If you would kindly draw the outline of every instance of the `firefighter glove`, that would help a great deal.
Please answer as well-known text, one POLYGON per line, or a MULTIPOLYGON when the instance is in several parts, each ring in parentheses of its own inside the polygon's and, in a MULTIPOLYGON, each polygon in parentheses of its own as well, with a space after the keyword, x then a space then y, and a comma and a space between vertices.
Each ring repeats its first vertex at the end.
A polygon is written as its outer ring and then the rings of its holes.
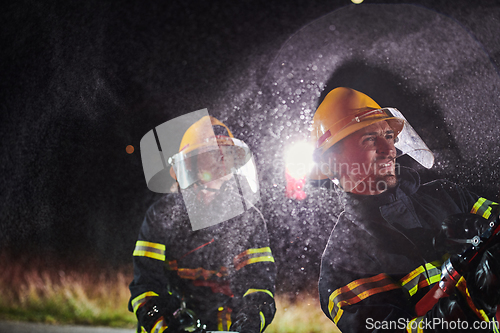
POLYGON ((230 330, 242 333, 260 333, 260 319, 259 310, 257 306, 253 305, 252 306, 248 306, 243 309, 237 313, 235 320, 232 324, 230 330))
MULTIPOLYGON (((434 322, 437 318, 443 323, 457 323, 461 321, 469 323, 468 328, 473 327, 475 322, 481 321, 470 308, 467 303, 467 302, 460 292, 456 291, 448 297, 442 297, 424 317, 425 322, 434 322)), ((439 332, 448 331, 443 329, 442 325, 430 325, 433 326, 424 332, 439 332)), ((457 326, 457 330, 453 330, 453 332, 470 332, 470 329, 463 329, 457 326)), ((481 329, 474 332, 483 332, 481 329)))
POLYGON ((467 286, 473 300, 477 308, 484 310, 489 317, 493 316, 496 313, 497 307, 500 303, 500 244, 497 244, 486 250, 476 268, 464 276, 467 282, 467 286))
POLYGON ((172 320, 173 314, 180 306, 180 301, 178 298, 171 295, 166 296, 168 297, 163 296, 159 297, 154 297, 149 300, 142 306, 138 309, 136 314, 139 322, 139 325, 143 327, 147 332, 151 332, 152 328, 160 321, 163 320, 166 327, 172 320))
POLYGON ((275 305, 274 298, 266 293, 259 292, 257 293, 249 294, 243 298, 243 305, 236 315, 235 320, 231 326, 231 330, 243 333, 257 333, 262 332, 265 328, 273 319, 275 312, 275 305))

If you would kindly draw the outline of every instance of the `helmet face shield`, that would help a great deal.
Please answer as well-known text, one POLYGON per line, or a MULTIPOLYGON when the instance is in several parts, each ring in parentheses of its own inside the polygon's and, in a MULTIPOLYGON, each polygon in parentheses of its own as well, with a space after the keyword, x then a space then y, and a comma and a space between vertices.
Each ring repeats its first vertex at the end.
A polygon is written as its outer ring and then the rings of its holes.
POLYGON ((159 125, 144 135, 141 141, 141 157, 147 185, 151 191, 158 193, 180 192, 193 230, 209 227, 236 217, 252 207, 260 198, 257 171, 252 153, 248 146, 242 141, 235 138, 229 129, 224 123, 209 115, 207 109, 201 109, 176 118, 159 125))
POLYGON ((200 229, 222 222, 240 215, 258 201, 260 196, 257 171, 252 153, 246 144, 239 140, 233 138, 234 145, 228 146, 208 146, 198 149, 187 154, 179 153, 169 159, 177 178, 189 216, 193 231, 200 229))
POLYGON ((404 125, 402 130, 397 136, 395 146, 397 150, 397 157, 401 156, 406 154, 411 157, 425 168, 430 169, 434 163, 434 155, 424 142, 405 118, 401 112, 395 108, 385 108, 386 112, 391 115, 391 117, 402 119, 404 120, 404 125))
POLYGON ((334 136, 343 131, 351 132, 341 140, 338 153, 334 150, 323 157, 315 169, 312 179, 330 178, 336 183, 342 186, 345 191, 351 192, 355 189, 359 192, 364 192, 363 187, 368 192, 375 192, 379 189, 383 190, 385 186, 391 186, 396 180, 396 158, 406 154, 411 157, 425 168, 431 168, 434 162, 434 157, 431 151, 400 112, 394 108, 384 108, 373 110, 366 110, 358 113, 337 132, 334 136), (381 153, 385 148, 387 153, 381 153))
MULTIPOLYGON (((208 161, 214 161, 211 165, 215 172, 220 172, 225 169, 223 164, 220 149, 216 146, 210 146, 205 148, 202 153, 201 149, 195 151, 188 154, 185 154, 181 152, 176 154, 168 159, 168 163, 172 166, 178 183, 181 189, 185 189, 189 187, 200 180, 200 178, 204 171, 198 172, 198 161, 203 164, 208 164, 208 161)), ((213 179, 217 175, 211 176, 209 180, 206 174, 204 178, 207 182, 213 179)), ((227 173, 221 176, 221 177, 226 175, 227 173)))
POLYGON ((185 189, 196 183, 207 183, 219 179, 235 172, 247 163, 252 157, 251 151, 245 143, 237 139, 231 138, 233 145, 223 145, 219 146, 215 144, 206 145, 186 154, 182 152, 176 154, 167 160, 174 170, 177 181, 181 189, 185 189))
POLYGON ((433 166, 434 160, 434 156, 432 152, 409 123, 400 111, 395 108, 388 107, 379 109, 366 111, 357 115, 338 132, 344 136, 346 130, 352 133, 363 128, 380 121, 386 121, 392 129, 396 138, 395 147, 397 150, 397 157, 404 155, 408 155, 424 167, 429 169, 433 166))

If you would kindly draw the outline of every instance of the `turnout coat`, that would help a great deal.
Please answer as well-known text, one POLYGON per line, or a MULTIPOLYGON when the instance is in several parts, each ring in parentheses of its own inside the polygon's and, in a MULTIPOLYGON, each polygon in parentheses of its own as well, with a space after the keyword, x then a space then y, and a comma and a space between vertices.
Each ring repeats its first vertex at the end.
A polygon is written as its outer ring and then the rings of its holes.
MULTIPOLYGON (((469 192, 457 185, 444 180, 440 180, 421 185, 418 173, 411 169, 400 167, 399 183, 396 188, 378 195, 366 196, 344 193, 341 200, 345 206, 332 233, 322 256, 319 289, 321 306, 326 315, 335 322, 342 332, 391 331, 405 332, 407 327, 415 327, 423 318, 416 318, 415 306, 418 301, 440 278, 442 262, 448 257, 446 250, 434 243, 445 219, 455 214, 472 212, 484 218, 484 223, 492 214, 492 209, 498 209, 497 204, 469 192)), ((468 301, 472 314, 469 320, 483 320, 485 313, 476 308, 469 297, 468 301)), ((465 283, 461 283, 459 288, 467 299, 468 295, 465 283)), ((429 313, 426 318, 428 321, 433 314, 429 313)))
MULTIPOLYGON (((241 215, 221 223, 200 230, 192 231, 187 211, 181 193, 165 195, 148 209, 142 225, 133 255, 134 269, 134 279, 130 286, 131 296, 129 308, 134 313, 150 299, 164 296, 174 291, 185 300, 188 308, 194 311, 203 324, 210 330, 228 330, 238 310, 243 306, 246 299, 260 299, 252 296, 260 294, 271 303, 260 312, 261 331, 270 323, 274 315, 274 295, 276 268, 269 244, 266 224, 258 209, 252 206, 241 215)), ((198 213, 221 212, 225 207, 212 207, 198 213)), ((233 195, 229 190, 217 195, 233 195)))

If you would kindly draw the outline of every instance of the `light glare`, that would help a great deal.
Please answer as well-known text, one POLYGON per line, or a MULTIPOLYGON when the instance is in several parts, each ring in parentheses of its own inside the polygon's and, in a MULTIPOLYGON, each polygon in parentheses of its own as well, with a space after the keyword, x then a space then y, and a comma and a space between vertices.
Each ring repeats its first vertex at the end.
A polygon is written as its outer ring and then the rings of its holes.
POLYGON ((290 176, 296 179, 300 179, 306 176, 311 170, 314 165, 313 156, 314 146, 310 143, 302 141, 293 144, 286 149, 284 157, 285 159, 285 165, 290 176))

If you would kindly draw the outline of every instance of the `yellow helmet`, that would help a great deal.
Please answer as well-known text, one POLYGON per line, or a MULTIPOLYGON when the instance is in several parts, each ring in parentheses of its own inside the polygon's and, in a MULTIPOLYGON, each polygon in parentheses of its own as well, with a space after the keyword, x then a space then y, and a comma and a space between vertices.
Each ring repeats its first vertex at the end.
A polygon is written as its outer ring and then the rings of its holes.
POLYGON ((188 128, 184 134, 180 144, 179 151, 187 154, 202 147, 211 146, 230 146, 235 145, 231 139, 234 137, 228 127, 217 119, 211 116, 204 116, 188 128), (228 136, 221 136, 223 135, 214 136, 213 126, 217 125, 224 127, 227 131, 228 136))
MULTIPOLYGON (((396 137, 402 130, 404 125, 404 118, 395 117, 386 109, 381 108, 375 101, 365 94, 350 88, 338 87, 329 92, 316 111, 313 120, 311 138, 315 146, 314 156, 319 157, 335 144, 355 132, 374 123, 385 120, 393 130, 396 137)), ((329 178, 321 172, 317 164, 309 176, 312 179, 325 179, 329 178)))
POLYGON ((188 128, 184 134, 179 147, 179 152, 168 160, 171 165, 170 172, 171 177, 180 182, 181 188, 185 188, 194 182, 196 177, 191 171, 191 166, 190 157, 195 156, 201 151, 225 148, 223 154, 231 154, 235 157, 233 167, 237 168, 246 163, 252 155, 245 143, 235 138, 227 126, 217 119, 211 116, 204 116, 188 128), (224 127, 228 135, 215 135, 212 127, 218 125, 224 127))
POLYGON ((336 143, 355 132, 374 123, 384 120, 388 121, 396 136, 403 130, 404 119, 394 117, 383 110, 375 101, 365 94, 350 88, 339 87, 332 90, 325 98, 318 108, 313 118, 312 130, 311 137, 319 154, 321 155, 336 143))

